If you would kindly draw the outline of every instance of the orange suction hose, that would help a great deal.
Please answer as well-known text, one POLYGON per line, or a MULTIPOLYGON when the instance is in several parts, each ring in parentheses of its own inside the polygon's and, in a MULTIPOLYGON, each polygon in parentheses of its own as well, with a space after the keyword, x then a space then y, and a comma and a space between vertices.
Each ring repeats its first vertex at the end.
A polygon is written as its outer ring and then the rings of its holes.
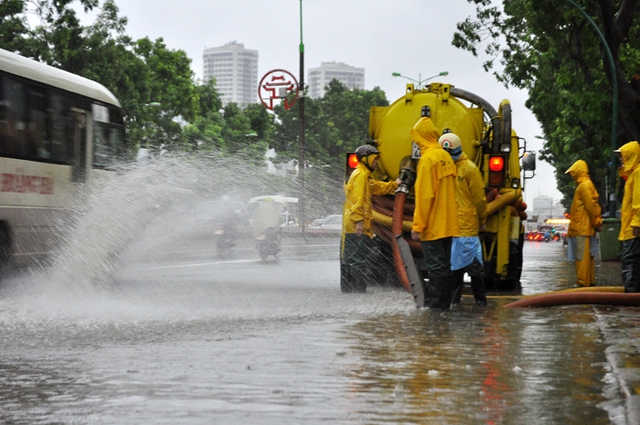
MULTIPOLYGON (((396 191, 392 219, 392 236, 403 234, 402 224, 403 225, 404 206, 406 199, 406 193, 400 191, 396 191)), ((400 283, 407 292, 412 293, 411 286, 397 243, 394 236, 391 239, 393 259, 397 275, 400 283)))
POLYGON ((547 307, 565 305, 594 304, 601 305, 636 306, 640 306, 640 293, 601 292, 561 292, 557 293, 543 294, 529 297, 503 305, 505 308, 524 307, 547 307))

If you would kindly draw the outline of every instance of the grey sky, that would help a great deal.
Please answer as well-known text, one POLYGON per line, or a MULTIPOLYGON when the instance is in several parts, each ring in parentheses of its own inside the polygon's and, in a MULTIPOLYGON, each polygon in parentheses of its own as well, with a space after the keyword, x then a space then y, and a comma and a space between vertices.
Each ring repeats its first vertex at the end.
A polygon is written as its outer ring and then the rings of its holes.
MULTIPOLYGON (((533 137, 542 134, 536 119, 525 107, 526 93, 515 89, 507 90, 482 69, 482 58, 474 58, 470 53, 455 48, 450 44, 456 24, 469 16, 475 16, 475 7, 464 0, 303 0, 303 38, 305 49, 305 81, 307 70, 325 61, 335 61, 365 68, 365 89, 371 89, 377 86, 384 90, 390 103, 403 94, 407 80, 391 77, 393 71, 415 79, 425 78, 446 70, 450 74, 440 80, 481 96, 497 108, 502 99, 509 99, 512 104, 514 127, 518 135, 527 139, 527 149, 539 151, 543 142, 533 137)), ((153 39, 163 37, 168 48, 185 50, 192 61, 192 67, 198 78, 202 78, 202 53, 205 48, 219 46, 234 40, 259 52, 258 80, 271 69, 283 68, 299 76, 300 0, 116 0, 121 16, 128 16, 127 34, 135 38, 147 36, 153 39)), ((537 177, 526 182, 525 200, 531 205, 534 197, 544 195, 559 199, 562 195, 557 191, 552 166, 538 160, 537 177)))

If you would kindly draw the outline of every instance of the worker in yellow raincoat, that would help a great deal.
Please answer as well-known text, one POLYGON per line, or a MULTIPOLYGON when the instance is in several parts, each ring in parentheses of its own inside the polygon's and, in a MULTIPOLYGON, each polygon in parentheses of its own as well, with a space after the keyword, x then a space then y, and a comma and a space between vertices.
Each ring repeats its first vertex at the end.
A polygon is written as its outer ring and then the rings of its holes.
POLYGON ((384 195, 393 193, 402 181, 398 179, 390 182, 379 181, 371 178, 371 174, 375 170, 381 153, 372 145, 362 145, 355 150, 358 161, 358 165, 351 175, 345 187, 345 195, 346 199, 343 212, 344 240, 341 263, 341 292, 366 292, 368 259, 372 250, 372 241, 373 237, 371 195, 384 195))
POLYGON ((575 262, 576 282, 578 286, 590 286, 595 285, 595 263, 594 258, 598 252, 596 233, 602 230, 601 208, 599 204, 599 194, 590 178, 587 163, 583 160, 577 160, 565 173, 570 174, 577 184, 570 211, 570 222, 566 237, 568 242, 567 257, 575 262))
POLYGON ((621 226, 619 238, 622 242, 622 279, 626 292, 640 292, 640 165, 640 144, 634 140, 622 146, 619 150, 615 151, 622 159, 622 172, 627 179, 625 184, 623 200, 621 208, 621 226))
POLYGON ((422 117, 414 126, 410 133, 413 141, 419 146, 421 156, 417 166, 417 176, 415 186, 415 206, 412 229, 412 239, 421 241, 425 269, 428 275, 425 294, 425 307, 435 310, 450 308, 453 287, 451 265, 451 252, 452 238, 459 233, 456 197, 456 167, 451 157, 438 143, 438 133, 430 117, 422 117))
POLYGON ((487 206, 483 177, 474 162, 470 160, 462 150, 462 144, 458 135, 451 132, 442 135, 438 142, 451 156, 455 162, 457 175, 456 179, 459 233, 453 238, 451 254, 451 266, 453 273, 453 290, 452 301, 454 305, 461 302, 465 272, 469 274, 471 281, 471 286, 476 304, 480 306, 486 306, 487 304, 482 248, 479 236, 480 227, 485 225, 487 206))

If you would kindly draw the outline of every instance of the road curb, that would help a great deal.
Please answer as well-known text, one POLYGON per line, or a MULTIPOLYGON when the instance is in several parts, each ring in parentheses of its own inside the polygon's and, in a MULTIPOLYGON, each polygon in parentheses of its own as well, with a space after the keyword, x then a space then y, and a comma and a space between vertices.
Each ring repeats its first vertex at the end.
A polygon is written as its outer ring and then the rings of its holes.
POLYGON ((626 309, 621 309, 617 311, 594 307, 597 323, 603 336, 604 342, 607 346, 605 353, 606 358, 617 381, 621 392, 625 399, 625 414, 627 424, 640 424, 640 358, 639 341, 631 335, 624 320, 620 317, 626 309))

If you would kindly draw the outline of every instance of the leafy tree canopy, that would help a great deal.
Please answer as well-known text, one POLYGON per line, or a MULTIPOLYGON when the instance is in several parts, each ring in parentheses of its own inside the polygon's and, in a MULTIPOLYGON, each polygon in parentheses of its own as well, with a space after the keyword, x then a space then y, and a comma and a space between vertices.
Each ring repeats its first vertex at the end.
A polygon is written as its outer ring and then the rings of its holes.
POLYGON ((640 61, 640 27, 638 21, 638 0, 576 0, 575 3, 588 13, 600 30, 612 55, 615 69, 613 73, 603 44, 594 28, 581 12, 568 1, 538 0, 504 0, 501 7, 490 0, 467 0, 476 5, 476 16, 458 24, 452 45, 470 51, 475 57, 483 47, 486 59, 483 66, 506 86, 510 85, 527 90, 529 94, 527 104, 542 126, 546 141, 540 157, 555 166, 558 188, 565 194, 564 205, 569 206, 572 192, 571 178, 563 173, 576 159, 585 159, 589 165, 592 178, 604 199, 606 178, 611 175, 611 159, 612 79, 618 82, 619 108, 616 147, 630 140, 638 140, 640 133, 640 94, 637 86, 640 61))

